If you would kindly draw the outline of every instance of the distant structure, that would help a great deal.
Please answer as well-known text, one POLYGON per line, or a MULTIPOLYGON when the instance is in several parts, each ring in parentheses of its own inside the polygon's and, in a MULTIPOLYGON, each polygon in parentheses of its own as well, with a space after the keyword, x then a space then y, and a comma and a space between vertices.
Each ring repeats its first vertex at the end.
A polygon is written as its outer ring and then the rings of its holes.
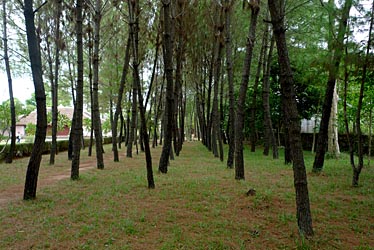
MULTIPOLYGON (((25 130, 27 125, 31 123, 32 124, 36 125, 37 116, 36 109, 29 114, 30 115, 20 117, 18 122, 16 124, 16 134, 21 136, 21 137, 25 135, 26 134, 25 130)), ((64 115, 67 117, 71 120, 73 119, 73 115, 74 109, 75 108, 71 107, 58 106, 58 110, 60 114, 64 115)), ((65 128, 57 133, 57 136, 68 136, 70 133, 70 123, 69 126, 65 126, 65 128)), ((84 111, 83 114, 83 119, 87 119, 85 118, 91 119, 90 113, 84 111)), ((47 131, 51 131, 51 124, 48 124, 47 131)), ((86 135, 90 133, 90 131, 86 131, 84 127, 84 135, 86 135)), ((47 108, 47 113, 51 112, 51 108, 47 108)))
POLYGON ((320 118, 312 117, 310 118, 312 119, 302 119, 301 122, 301 133, 309 133, 311 134, 315 132, 318 133, 319 130, 320 118))

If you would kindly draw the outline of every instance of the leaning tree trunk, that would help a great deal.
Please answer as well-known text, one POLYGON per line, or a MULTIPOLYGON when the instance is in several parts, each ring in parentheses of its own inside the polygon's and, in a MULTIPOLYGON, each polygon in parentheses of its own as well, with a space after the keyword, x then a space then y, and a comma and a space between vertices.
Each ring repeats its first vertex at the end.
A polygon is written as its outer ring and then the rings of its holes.
POLYGON ((83 84, 84 86, 83 77, 84 64, 83 57, 83 22, 82 18, 83 6, 83 0, 76 0, 76 18, 77 56, 77 75, 76 98, 76 102, 74 106, 74 117, 75 123, 73 127, 74 128, 73 144, 73 150, 71 170, 71 179, 75 180, 79 178, 80 152, 82 144, 83 128, 82 129, 83 123, 82 121, 83 117, 83 84))
POLYGON ((229 146, 227 162, 227 168, 233 168, 235 147, 235 111, 234 92, 233 69, 232 57, 231 26, 231 18, 232 6, 231 0, 225 0, 225 35, 226 57, 226 66, 228 83, 229 105, 229 116, 228 120, 229 122, 228 127, 229 125, 228 142, 229 146))
POLYGON ((13 91, 12 79, 10 66, 8 53, 7 24, 7 23, 6 0, 3 0, 3 39, 4 55, 4 59, 7 76, 10 101, 11 123, 11 145, 8 153, 6 157, 6 163, 12 163, 15 149, 16 137, 16 116, 14 100, 13 91))
MULTIPOLYGON (((120 115, 122 111, 122 102, 124 89, 130 60, 130 46, 131 38, 129 37, 127 41, 127 43, 124 62, 122 74, 119 87, 117 101, 113 124, 112 129, 112 143, 114 159, 114 163, 119 161, 119 157, 117 145, 117 136, 118 120, 120 115)), ((121 128, 122 130, 122 125, 123 123, 121 121, 121 128)), ((119 140, 121 141, 122 139, 120 136, 119 140)))
POLYGON ((313 165, 313 172, 321 172, 323 168, 325 155, 327 146, 328 130, 328 126, 330 118, 332 102, 333 95, 337 77, 339 72, 339 67, 342 56, 344 49, 343 50, 344 44, 343 44, 350 11, 352 4, 352 0, 346 0, 343 8, 341 20, 339 24, 339 28, 336 40, 334 46, 328 46, 335 50, 334 51, 330 64, 329 69, 329 73, 322 112, 322 116, 320 125, 320 129, 318 137, 315 159, 313 165))
POLYGON ((172 132, 173 126, 172 122, 174 110, 173 79, 173 68, 172 55, 173 51, 171 33, 172 29, 171 10, 171 0, 163 0, 162 3, 163 7, 164 27, 163 43, 164 47, 164 64, 166 76, 166 98, 164 114, 164 139, 163 146, 158 168, 161 173, 167 173, 168 169, 168 165, 171 148, 172 136, 172 132))
POLYGON ((294 183, 296 194, 297 217, 299 230, 301 234, 307 237, 313 236, 312 219, 310 207, 306 172, 301 141, 300 126, 296 100, 293 75, 290 63, 286 41, 284 21, 284 0, 269 0, 268 3, 273 27, 273 31, 277 45, 278 57, 278 61, 280 68, 280 76, 281 90, 283 97, 283 102, 286 125, 289 130, 290 145, 293 158, 294 183))
POLYGON ((240 87, 239 95, 236 113, 235 128, 235 179, 245 179, 244 169, 243 148, 244 132, 243 134, 244 124, 244 115, 246 94, 248 88, 249 76, 251 65, 253 50, 255 41, 255 37, 257 24, 257 18, 260 10, 259 5, 259 0, 250 0, 251 16, 249 32, 247 40, 246 48, 246 52, 243 69, 241 86, 240 87))
POLYGON ((96 0, 95 8, 94 23, 94 40, 93 63, 93 101, 92 105, 93 111, 93 118, 94 126, 95 142, 97 165, 97 169, 104 169, 103 150, 102 135, 102 131, 100 115, 99 104, 99 95, 98 91, 99 87, 99 62, 100 54, 99 56, 100 40, 100 34, 101 12, 101 0, 96 0))
POLYGON ((24 14, 26 26, 26 31, 29 55, 30 59, 32 74, 35 90, 35 96, 37 107, 37 121, 34 145, 32 150, 27 169, 23 198, 24 200, 35 199, 36 195, 38 177, 40 165, 42 157, 42 152, 45 142, 47 125, 46 108, 46 99, 44 85, 43 83, 42 70, 41 54, 35 27, 34 19, 33 0, 24 0, 24 14))
POLYGON ((135 83, 134 85, 137 89, 139 104, 141 123, 141 132, 143 135, 146 162, 147 176, 148 184, 148 188, 155 188, 152 166, 152 160, 149 143, 149 137, 147 131, 145 112, 145 108, 143 102, 143 97, 141 92, 141 88, 139 75, 139 71, 138 66, 139 68, 138 49, 138 35, 139 15, 140 11, 138 6, 138 2, 136 1, 129 1, 130 31, 131 40, 133 56, 133 80, 135 83))

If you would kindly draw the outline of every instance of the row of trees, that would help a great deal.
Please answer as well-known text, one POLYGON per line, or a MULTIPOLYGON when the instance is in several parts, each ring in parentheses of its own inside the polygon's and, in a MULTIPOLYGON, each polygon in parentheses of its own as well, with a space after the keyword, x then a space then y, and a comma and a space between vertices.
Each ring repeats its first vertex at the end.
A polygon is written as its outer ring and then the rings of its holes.
MULTIPOLYGON (((96 148, 97 168, 104 169, 101 117, 105 117, 109 120, 113 138, 113 161, 120 161, 118 150, 125 141, 127 157, 132 157, 134 145, 145 153, 148 187, 154 188, 150 142, 155 147, 159 142, 163 147, 157 170, 167 174, 170 161, 180 154, 185 137, 195 135, 218 158, 224 162, 223 143, 229 143, 227 167, 235 169, 235 179, 244 179, 243 142, 249 138, 254 152, 260 138, 264 143, 264 154, 268 155, 271 147, 273 158, 278 158, 278 147, 280 131, 284 134, 285 162, 293 164, 298 224, 301 232, 307 236, 313 235, 306 173, 300 135, 300 119, 322 113, 316 157, 313 170, 317 172, 322 170, 328 134, 328 124, 335 121, 330 118, 337 81, 345 84, 338 84, 338 92, 344 92, 344 118, 347 135, 353 130, 361 138, 363 121, 362 110, 372 111, 371 95, 369 74, 372 14, 358 2, 347 0, 340 6, 333 1, 296 1, 270 0, 266 3, 258 0, 242 1, 190 1, 182 0, 142 1, 132 0, 124 1, 78 0, 74 3, 58 0, 47 2, 25 0, 16 4, 3 0, 4 52, 7 71, 11 72, 7 53, 14 50, 7 48, 7 24, 16 25, 17 10, 23 10, 26 27, 27 45, 21 43, 23 34, 20 30, 17 37, 19 54, 28 49, 34 83, 38 118, 34 150, 29 162, 24 195, 25 199, 35 199, 38 172, 41 158, 39 150, 43 147, 47 125, 45 85, 50 95, 52 106, 52 145, 56 144, 59 101, 69 99, 74 104, 74 116, 71 127, 69 155, 72 161, 71 179, 79 179, 79 162, 82 143, 83 109, 90 108, 96 148), (351 36, 354 26, 361 27, 364 20, 370 20, 368 42, 360 44, 351 36), (352 5, 363 14, 363 20, 353 18, 349 15, 352 5), (348 107, 356 97, 358 101, 357 109, 348 107), (356 114, 354 123, 351 114, 356 114)), ((358 141, 359 165, 354 165, 354 141, 350 140, 351 164, 354 172, 352 185, 356 185, 363 165, 362 141, 358 141)), ((50 164, 54 164, 55 146, 51 146, 50 164)), ((10 105, 12 110, 11 77, 9 73, 10 105)))

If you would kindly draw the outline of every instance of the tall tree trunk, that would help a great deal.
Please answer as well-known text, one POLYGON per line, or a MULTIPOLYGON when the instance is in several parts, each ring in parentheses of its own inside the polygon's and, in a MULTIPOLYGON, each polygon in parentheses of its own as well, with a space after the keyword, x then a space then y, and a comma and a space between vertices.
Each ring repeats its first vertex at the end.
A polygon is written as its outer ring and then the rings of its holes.
MULTIPOLYGON (((257 140, 256 115, 257 117, 257 102, 258 88, 264 59, 267 50, 266 49, 267 43, 268 41, 269 29, 267 25, 263 36, 257 68, 256 74, 253 87, 253 91, 251 103, 250 108, 250 115, 249 122, 250 130, 250 134, 251 152, 255 152, 256 148, 257 140)), ((266 150, 268 151, 268 148, 266 142, 265 144, 264 151, 264 155, 266 150)), ((266 135, 265 133, 265 137, 266 139, 266 135)))
POLYGON ((37 107, 37 121, 34 145, 29 161, 27 169, 23 198, 24 200, 35 199, 36 195, 38 177, 40 165, 42 157, 42 152, 45 142, 47 125, 46 108, 46 99, 42 73, 42 66, 40 48, 36 34, 34 19, 33 0, 24 0, 24 13, 26 28, 27 41, 33 79, 35 90, 35 96, 37 107))
MULTIPOLYGON (((119 157, 117 145, 117 135, 118 121, 119 117, 122 112, 122 102, 124 89, 130 60, 130 51, 131 39, 129 35, 127 42, 127 43, 124 62, 122 74, 119 87, 117 101, 113 124, 112 129, 112 143, 114 158, 114 162, 118 162, 119 161, 119 157)), ((120 136, 119 141, 123 140, 120 136)), ((121 123, 121 131, 122 129, 122 124, 124 123, 121 123)))
POLYGON ((366 52, 365 58, 365 62, 363 66, 362 73, 360 91, 358 103, 357 107, 356 120, 357 137, 358 143, 357 141, 358 157, 358 164, 356 168, 353 164, 353 171, 352 186, 357 187, 359 183, 359 177, 363 167, 364 167, 364 162, 363 141, 363 137, 361 127, 361 114, 364 94, 366 78, 367 78, 367 68, 369 64, 370 51, 372 38, 372 33, 374 18, 374 3, 373 1, 372 6, 370 24, 366 52))
POLYGON ((176 53, 175 57, 176 61, 175 80, 174 87, 174 112, 173 116, 174 116, 173 120, 174 130, 173 137, 174 151, 177 157, 179 153, 182 146, 182 139, 180 133, 181 125, 178 118, 180 105, 181 105, 182 85, 183 85, 182 80, 183 61, 184 53, 184 42, 185 44, 184 37, 184 14, 186 10, 184 8, 185 0, 181 0, 176 3, 177 15, 175 24, 175 28, 177 35, 176 46, 176 53))
POLYGON ((166 97, 164 115, 164 121, 165 125, 164 130, 164 139, 163 146, 158 169, 162 173, 167 173, 168 169, 168 165, 171 148, 172 134, 173 125, 172 122, 174 110, 174 98, 173 91, 174 87, 173 80, 173 71, 172 52, 173 54, 171 31, 172 31, 171 8, 171 0, 162 0, 164 24, 163 30, 164 30, 163 40, 164 50, 164 63, 166 78, 166 97))
POLYGON ((232 0, 225 0, 225 37, 226 59, 226 66, 228 83, 229 105, 229 119, 228 117, 229 125, 228 123, 229 128, 228 139, 229 146, 227 162, 227 168, 233 168, 234 161, 235 143, 235 112, 234 89, 233 72, 232 53, 231 30, 231 24, 232 0))
POLYGON ((329 73, 322 112, 322 116, 320 125, 320 129, 318 137, 315 159, 313 165, 313 172, 320 172, 323 168, 325 155, 327 146, 328 130, 328 126, 330 118, 332 102, 333 95, 337 76, 338 76, 339 68, 340 63, 344 49, 344 45, 343 43, 349 16, 349 12, 352 5, 352 0, 346 0, 343 7, 342 16, 339 25, 337 37, 335 43, 332 47, 334 51, 331 53, 333 53, 329 68, 329 73))
POLYGON ((207 100, 206 103, 206 117, 207 115, 206 122, 206 134, 207 140, 206 138, 207 146, 208 150, 211 151, 213 150, 213 154, 215 149, 212 144, 212 114, 211 107, 212 101, 211 101, 213 82, 213 75, 215 59, 215 53, 217 44, 214 42, 212 46, 212 52, 211 59, 209 63, 208 80, 207 100))
POLYGON ((235 128, 235 142, 236 140, 235 149, 235 179, 245 179, 244 168, 243 149, 244 131, 243 133, 244 125, 244 116, 246 93, 247 93, 252 57, 255 41, 255 37, 257 24, 257 20, 260 8, 259 7, 259 0, 250 0, 251 16, 249 32, 247 40, 246 48, 246 52, 245 56, 241 83, 236 113, 235 128))
POLYGON ((135 144, 136 139, 137 121, 136 123, 137 117, 137 93, 139 90, 137 89, 136 82, 133 81, 132 90, 132 100, 131 119, 131 124, 129 134, 129 138, 127 146, 127 155, 125 155, 129 158, 132 158, 133 148, 134 142, 135 144))
POLYGON ((82 15, 83 9, 83 0, 76 0, 76 12, 77 16, 76 23, 77 52, 77 75, 76 98, 76 102, 74 106, 74 114, 75 120, 73 142, 73 154, 71 170, 71 179, 75 180, 79 178, 80 152, 82 144, 83 126, 83 121, 82 123, 83 115, 83 72, 84 68, 83 53, 83 19, 82 15))
POLYGON ((100 116, 98 91, 99 89, 99 63, 100 57, 99 53, 100 43, 100 34, 101 12, 102 7, 101 0, 96 0, 95 4, 94 27, 94 40, 93 63, 93 101, 92 105, 93 111, 93 117, 95 138, 95 142, 97 165, 97 169, 104 169, 103 151, 102 134, 101 120, 100 116))
POLYGON ((120 116, 120 132, 119 137, 118 148, 121 149, 122 142, 123 142, 126 135, 125 126, 124 118, 123 113, 123 112, 121 109, 120 116))
POLYGON ((218 99, 220 79, 223 47, 224 46, 223 41, 223 36, 222 38, 224 26, 222 21, 223 17, 223 9, 218 6, 216 7, 215 28, 215 41, 216 45, 214 47, 216 51, 213 51, 214 55, 214 64, 213 73, 214 71, 213 80, 213 103, 211 119, 212 119, 212 150, 215 157, 220 157, 220 160, 223 161, 223 157, 222 142, 220 127, 220 115, 218 107, 218 99), (217 142, 219 147, 217 149, 217 142))
POLYGON ((137 0, 129 2, 130 30, 133 56, 133 81, 135 82, 134 86, 137 90, 139 102, 140 115, 141 123, 141 133, 143 134, 145 154, 146 162, 147 176, 148 184, 148 188, 155 188, 152 166, 152 159, 149 144, 149 139, 147 131, 145 112, 145 108, 143 105, 143 99, 140 82, 139 73, 138 44, 138 40, 139 20, 138 20, 140 12, 137 0))
MULTIPOLYGON (((273 159, 278 159, 278 148, 275 136, 273 129, 272 118, 271 120, 270 101, 270 77, 271 63, 274 45, 275 41, 273 37, 272 36, 270 43, 270 47, 268 52, 268 56, 264 65, 263 91, 263 100, 264 116, 264 120, 265 134, 266 134, 265 138, 268 149, 269 151, 270 145, 272 146, 273 159)), ((266 154, 264 148, 264 155, 267 155, 268 155, 268 151, 267 154, 266 154)))
MULTIPOLYGON (((258 75, 262 66, 263 68, 263 73, 262 96, 262 101, 264 117, 263 125, 264 127, 264 146, 263 155, 268 156, 270 147, 269 122, 269 118, 271 124, 270 107, 269 99, 270 91, 270 81, 269 83, 270 76, 266 73, 271 73, 266 70, 268 65, 270 68, 271 62, 267 61, 271 58, 270 52, 272 52, 272 46, 274 42, 272 39, 270 46, 268 44, 269 31, 269 27, 270 26, 266 25, 263 37, 262 43, 262 47, 260 53, 260 57, 258 71, 257 73, 258 75), (269 56, 268 53, 268 46, 269 48, 269 56), (268 55, 268 57, 265 56, 268 55)), ((256 118, 255 117, 256 114, 253 111, 256 107, 252 107, 252 119, 256 118)), ((255 92, 253 98, 252 105, 256 105, 255 92)), ((255 123, 253 119, 251 127, 255 128, 255 123)), ((254 145, 252 144, 251 152, 254 152, 254 145)), ((257 91, 257 87, 255 83, 255 88, 257 91)), ((256 76, 257 81, 257 74, 256 76)))
POLYGON ((371 106, 369 112, 369 134, 368 151, 368 167, 370 167, 371 163, 371 159, 372 153, 371 155, 372 147, 372 121, 373 115, 372 117, 373 112, 373 108, 372 107, 373 103, 372 102, 372 98, 370 102, 371 106))
POLYGON ((91 108, 90 109, 91 118, 90 131, 90 135, 88 151, 88 156, 92 156, 93 136, 94 127, 93 116, 93 110, 92 106, 93 102, 93 74, 92 69, 93 49, 92 34, 91 19, 91 15, 89 12, 88 16, 89 20, 88 27, 88 66, 89 74, 88 72, 89 83, 90 103, 91 108))
POLYGON ((59 76, 60 58, 59 60, 60 54, 61 41, 60 38, 60 20, 61 12, 62 0, 56 1, 57 6, 55 14, 55 58, 54 79, 51 83, 52 105, 52 139, 50 155, 50 160, 49 164, 54 166, 55 160, 55 156, 57 153, 57 134, 58 112, 58 84, 59 76))
POLYGON ((335 158, 338 158, 340 154, 339 144, 338 139, 338 122, 337 118, 338 106, 338 101, 337 86, 335 85, 332 102, 331 111, 328 130, 328 151, 331 156, 335 158))
MULTIPOLYGON (((344 88, 343 107, 343 113, 344 123, 346 131, 346 135, 348 143, 350 156, 350 163, 353 170, 355 167, 355 161, 354 156, 355 152, 354 151, 352 139, 350 135, 349 123, 347 113, 347 93, 349 78, 348 68, 347 64, 347 60, 345 60, 344 69, 344 88)), ((348 49, 347 47, 345 49, 346 57, 347 59, 348 53, 348 49)))
POLYGON ((6 7, 7 1, 3 0, 3 40, 4 56, 4 60, 6 71, 8 81, 8 85, 10 101, 11 123, 11 142, 9 151, 6 157, 6 163, 12 163, 14 155, 16 139, 16 116, 14 100, 13 91, 12 78, 9 60, 8 51, 8 45, 7 24, 7 16, 6 7))
POLYGON ((306 171, 305 166, 301 141, 300 126, 295 95, 293 74, 290 63, 286 41, 284 21, 285 10, 283 0, 268 0, 269 10, 270 10, 274 36, 276 41, 278 54, 278 61, 280 68, 280 76, 281 90, 283 97, 283 102, 286 124, 289 130, 290 145, 293 158, 294 183, 296 194, 297 219, 298 221, 299 232, 307 237, 313 236, 312 219, 310 208, 306 171))

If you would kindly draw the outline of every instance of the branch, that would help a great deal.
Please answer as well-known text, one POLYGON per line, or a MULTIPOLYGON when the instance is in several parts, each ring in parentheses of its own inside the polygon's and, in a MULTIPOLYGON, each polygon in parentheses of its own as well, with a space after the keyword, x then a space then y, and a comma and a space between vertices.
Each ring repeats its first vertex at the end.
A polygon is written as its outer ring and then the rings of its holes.
POLYGON ((306 0, 306 1, 299 4, 294 7, 285 13, 285 15, 286 15, 292 12, 298 8, 306 4, 312 0, 306 0))
POLYGON ((36 13, 45 5, 49 2, 47 1, 46 1, 35 10, 34 11, 33 13, 35 14, 36 13))
POLYGON ((8 48, 10 51, 11 52, 17 55, 22 58, 28 62, 30 61, 29 58, 23 55, 16 50, 12 49, 13 48, 8 48))

